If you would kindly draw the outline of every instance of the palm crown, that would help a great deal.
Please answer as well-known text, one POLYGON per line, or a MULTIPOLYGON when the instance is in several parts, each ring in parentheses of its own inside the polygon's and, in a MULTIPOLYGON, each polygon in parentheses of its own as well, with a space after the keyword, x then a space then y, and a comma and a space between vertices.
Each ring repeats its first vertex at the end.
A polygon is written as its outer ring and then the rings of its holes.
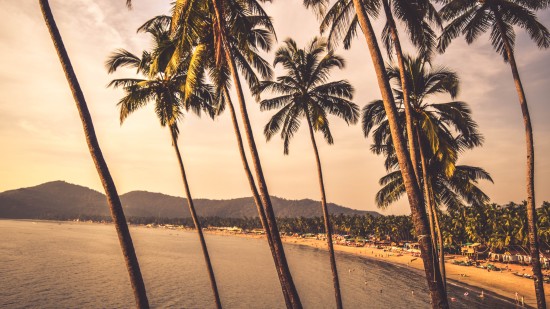
POLYGON ((440 11, 441 18, 450 22, 445 28, 439 40, 438 49, 442 52, 446 49, 452 40, 461 34, 465 35, 466 41, 470 44, 482 34, 490 29, 491 33, 490 35, 491 43, 496 51, 503 56, 505 61, 508 61, 508 57, 505 47, 506 43, 513 47, 515 42, 515 35, 514 26, 520 27, 525 29, 529 35, 536 43, 539 48, 546 48, 550 47, 550 33, 546 27, 539 22, 535 14, 536 10, 544 8, 548 5, 548 1, 516 0, 485 0, 481 1, 473 0, 439 0, 445 4, 440 11))
POLYGON ((257 73, 264 79, 270 79, 272 75, 271 66, 259 54, 260 49, 266 52, 270 51, 275 34, 271 20, 255 1, 250 1, 246 3, 234 3, 230 1, 225 1, 226 9, 230 14, 231 23, 218 22, 209 3, 190 3, 177 1, 174 7, 174 14, 172 18, 172 34, 177 44, 177 53, 191 46, 192 50, 188 74, 191 77, 186 80, 185 89, 191 93, 195 86, 195 81, 207 73, 215 88, 218 112, 222 111, 224 107, 223 92, 230 87, 231 78, 226 58, 222 57, 224 47, 229 49, 240 72, 252 89, 259 85, 260 80, 257 73), (225 44, 222 44, 218 27, 224 24, 225 44))
POLYGON ((316 38, 304 49, 299 49, 293 39, 287 39, 284 46, 278 49, 275 55, 274 65, 280 64, 286 69, 286 75, 278 77, 276 81, 263 81, 256 91, 261 92, 269 90, 281 94, 281 96, 269 99, 265 99, 260 102, 261 111, 281 108, 271 119, 265 127, 264 132, 268 140, 280 130, 281 136, 284 141, 284 153, 288 154, 290 140, 300 127, 300 118, 304 116, 315 131, 321 131, 329 144, 334 143, 327 118, 328 114, 336 115, 341 118, 347 123, 356 123, 358 119, 358 108, 351 100, 353 96, 354 89, 347 81, 343 80, 332 82, 328 82, 329 73, 332 68, 344 68, 344 60, 332 51, 327 49, 327 42, 320 38, 316 38))
POLYGON ((170 39, 169 28, 169 19, 165 16, 160 16, 152 19, 144 24, 138 31, 147 32, 152 36, 154 45, 151 52, 143 51, 141 58, 126 50, 122 49, 113 52, 106 62, 106 66, 109 73, 115 72, 120 67, 136 68, 138 74, 146 77, 142 78, 124 78, 112 80, 108 86, 123 87, 125 94, 118 103, 120 110, 120 118, 121 124, 133 112, 153 101, 155 102, 155 111, 162 126, 168 126, 175 134, 179 132, 177 122, 183 115, 183 111, 192 111, 199 116, 203 110, 213 117, 213 110, 212 106, 213 96, 211 87, 201 79, 191 93, 187 94, 183 86, 189 78, 185 68, 189 65, 190 59, 189 55, 183 55, 176 67, 170 67, 170 62, 175 49, 175 43, 170 39), (183 101, 186 96, 192 99, 183 101))
MULTIPOLYGON (((377 18, 383 5, 390 9, 385 13, 396 17, 403 22, 406 31, 413 44, 418 48, 420 53, 429 56, 435 44, 436 36, 430 25, 441 26, 441 21, 434 6, 427 0, 414 1, 402 0, 363 0, 362 7, 365 12, 371 16, 377 18)), ((339 40, 343 40, 344 48, 350 48, 352 40, 357 34, 359 23, 352 0, 338 0, 332 6, 324 15, 320 27, 322 32, 328 30, 329 45, 337 45, 339 40)), ((382 35, 382 40, 391 59, 392 56, 392 47, 394 43, 390 33, 390 19, 386 17, 386 21, 382 35)), ((323 0, 305 0, 304 3, 307 7, 311 6, 322 12, 329 1, 323 0)))
MULTIPOLYGON (((405 61, 407 76, 406 81, 410 90, 410 101, 412 105, 415 134, 419 145, 427 155, 429 176, 423 175, 422 180, 428 181, 436 194, 435 198, 436 202, 451 205, 459 205, 463 199, 470 203, 487 201, 487 197, 476 185, 478 179, 484 179, 491 180, 489 174, 482 169, 475 167, 455 165, 460 151, 481 145, 483 139, 477 130, 477 125, 471 117, 471 112, 466 103, 457 101, 445 103, 431 103, 427 101, 431 94, 446 93, 453 98, 458 94, 459 86, 459 81, 456 73, 443 67, 429 67, 424 58, 416 58, 406 57, 405 61)), ((396 201, 405 191, 401 174, 394 170, 398 168, 397 159, 391 141, 388 122, 381 101, 376 101, 364 107, 362 119, 363 131, 367 137, 373 130, 374 145, 370 148, 377 154, 384 154, 386 158, 386 169, 391 172, 380 180, 380 184, 385 185, 376 196, 377 204, 382 207, 386 207, 391 203, 396 201)), ((402 93, 398 70, 393 65, 387 68, 389 77, 396 80, 394 91, 397 101, 402 102, 402 93)), ((404 111, 400 108, 399 117, 404 121, 404 111)))
MULTIPOLYGON (((405 57, 406 81, 410 90, 410 100, 412 107, 412 116, 415 129, 420 136, 421 146, 428 147, 427 150, 446 166, 446 175, 451 176, 454 170, 456 160, 460 151, 481 145, 483 139, 477 129, 477 125, 471 117, 471 111, 465 102, 455 101, 444 103, 433 103, 426 101, 431 95, 447 93, 453 98, 458 94, 459 88, 458 77, 455 72, 443 67, 430 67, 426 60, 420 57, 415 58, 405 57)), ((363 131, 366 137, 372 132, 374 141, 372 149, 376 154, 386 154, 386 169, 396 168, 398 164, 391 141, 389 127, 382 101, 378 100, 371 103, 363 108, 362 123, 363 131)), ((402 103, 402 92, 398 69, 394 66, 389 66, 387 70, 390 78, 395 81, 394 92, 397 101, 402 103)), ((404 122, 404 111, 401 107, 398 114, 400 121, 404 122)))

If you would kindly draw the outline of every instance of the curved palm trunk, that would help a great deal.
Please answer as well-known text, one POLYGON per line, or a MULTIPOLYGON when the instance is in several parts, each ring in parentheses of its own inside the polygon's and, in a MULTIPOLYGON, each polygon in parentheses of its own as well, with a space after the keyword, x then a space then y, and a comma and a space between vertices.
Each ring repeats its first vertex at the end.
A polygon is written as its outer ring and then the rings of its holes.
POLYGON ((428 287, 430 291, 432 306, 435 308, 448 308, 449 306, 446 294, 438 267, 433 254, 434 250, 429 232, 427 220, 418 183, 415 178, 410 158, 405 146, 397 118, 397 113, 395 104, 380 50, 376 38, 375 34, 369 19, 362 7, 361 0, 353 0, 355 9, 360 25, 365 37, 373 63, 376 74, 390 128, 391 134, 411 209, 412 217, 421 251, 421 255, 424 265, 428 287))
MULTIPOLYGON (((534 169, 535 157, 533 131, 525 93, 522 85, 513 50, 505 35, 501 35, 511 68, 514 81, 519 100, 524 122, 526 143, 527 163, 526 175, 527 189, 527 209, 528 231, 532 269, 535 279, 535 289, 538 308, 546 308, 546 305, 540 259, 538 234, 537 233, 537 218, 535 198, 534 177, 534 169)), ((493 5, 492 7, 497 25, 501 33, 506 33, 500 13, 493 5)))
POLYGON ((134 295, 137 308, 149 308, 148 300, 138 261, 120 200, 115 185, 101 151, 95 132, 92 120, 84 97, 63 42, 47 0, 38 0, 47 26, 67 79, 81 119, 88 147, 98 173, 105 191, 110 209, 112 219, 116 228, 119 241, 125 261, 134 295))
MULTIPOLYGON (((423 177, 423 184, 424 200, 426 205, 426 209, 428 216, 430 229, 430 233, 432 238, 432 244, 434 247, 434 258, 437 259, 436 230, 436 224, 434 223, 436 214, 435 214, 433 202, 430 192, 430 179, 428 170, 427 165, 427 161, 423 149, 420 137, 418 130, 415 130, 415 133, 418 139, 419 150, 420 156, 422 173, 423 177)), ((446 289, 446 285, 445 278, 441 269, 441 256, 439 256, 439 269, 441 273, 443 280, 443 284, 446 289)))
POLYGON ((394 47, 397 59, 400 75, 401 86, 403 93, 403 102, 405 115, 407 136, 409 151, 414 172, 417 183, 420 184, 420 178, 418 168, 418 155, 416 147, 416 142, 414 138, 414 134, 412 114, 410 100, 410 90, 407 84, 406 79, 405 67, 403 58, 403 54, 395 22, 389 4, 388 0, 384 0, 383 3, 385 14, 390 27, 390 34, 394 43, 394 47))
MULTIPOLYGON (((242 88, 235 63, 227 44, 224 31, 223 19, 219 5, 218 0, 212 0, 213 8, 218 22, 219 32, 224 55, 229 67, 235 87, 240 108, 243 123, 256 174, 261 200, 265 210, 267 223, 271 234, 277 259, 276 267, 278 267, 278 272, 283 292, 287 292, 289 303, 287 303, 287 308, 301 309, 302 305, 290 272, 281 240, 269 194, 267 188, 253 134, 248 116, 246 105, 242 88)), ((217 55, 219 58, 223 55, 217 55)))
POLYGON ((183 182, 186 196, 191 216, 198 233, 202 251, 204 256, 211 285, 211 287, 214 297, 216 308, 220 309, 222 308, 218 290, 214 273, 213 269, 206 244, 203 233, 200 221, 198 219, 193 202, 190 191, 182 159, 179 149, 176 136, 173 128, 170 128, 172 142, 176 153, 183 182))
POLYGON ((321 164, 318 150, 315 139, 311 121, 307 112, 305 110, 311 140, 315 155, 318 173, 320 189, 321 193, 321 202, 324 220, 326 235, 327 233, 327 241, 329 252, 330 261, 332 273, 334 290, 337 308, 341 309, 343 308, 340 288, 339 280, 334 251, 332 237, 332 228, 330 222, 330 218, 326 202, 326 197, 323 177, 321 164))
MULTIPOLYGON (((265 230, 268 243, 280 279, 284 279, 279 272, 279 265, 271 233, 268 226, 265 212, 261 203, 260 197, 245 154, 244 146, 239 127, 233 103, 232 103, 228 89, 224 87, 224 95, 229 109, 232 122, 237 140, 239 151, 245 172, 253 197, 263 229, 265 230)), ((285 284, 282 284, 283 293, 285 300, 286 305, 290 304, 285 284)))

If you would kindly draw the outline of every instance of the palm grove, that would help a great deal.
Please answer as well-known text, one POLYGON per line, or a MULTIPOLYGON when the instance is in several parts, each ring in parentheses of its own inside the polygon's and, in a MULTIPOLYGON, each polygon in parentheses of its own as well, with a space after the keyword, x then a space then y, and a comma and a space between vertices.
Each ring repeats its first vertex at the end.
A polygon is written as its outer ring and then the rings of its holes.
MULTIPOLYGON (((447 94, 453 101, 459 93, 459 77, 450 69, 435 64, 435 54, 444 52, 452 40, 463 35, 469 44, 488 31, 493 48, 510 66, 524 121, 526 141, 526 204, 506 210, 525 213, 527 232, 521 241, 529 244, 538 308, 546 308, 539 252, 539 235, 536 210, 534 186, 534 141, 528 106, 514 54, 515 30, 524 29, 540 49, 550 47, 550 32, 537 20, 536 12, 547 8, 550 1, 518 0, 414 0, 304 0, 303 4, 319 17, 321 34, 327 34, 327 39, 312 35, 312 41, 302 48, 289 38, 275 53, 274 66, 281 64, 284 74, 274 78, 271 66, 260 54, 270 52, 276 40, 275 30, 268 14, 257 0, 180 0, 173 2, 172 16, 156 16, 138 29, 152 37, 153 45, 138 56, 126 50, 117 50, 108 58, 107 67, 110 73, 122 67, 134 68, 137 74, 133 78, 115 79, 110 85, 125 90, 118 104, 121 122, 137 109, 151 103, 162 126, 168 129, 178 161, 189 209, 201 243, 216 307, 223 307, 200 222, 195 212, 188 179, 184 169, 185 149, 178 146, 179 121, 190 112, 218 118, 227 107, 230 114, 243 166, 279 279, 287 308, 301 308, 302 304, 285 256, 276 219, 252 130, 243 88, 247 86, 260 104, 260 110, 276 110, 264 130, 267 139, 280 132, 286 155, 292 138, 298 131, 303 120, 310 137, 317 169, 324 231, 327 236, 336 308, 343 308, 336 263, 330 235, 334 217, 329 216, 321 163, 315 133, 320 133, 329 144, 334 143, 329 124, 329 115, 336 116, 351 125, 360 119, 364 134, 373 136, 372 152, 385 156, 385 167, 388 174, 380 179, 381 188, 376 197, 376 204, 385 208, 406 194, 411 210, 412 233, 419 243, 432 305, 436 308, 449 308, 446 292, 443 250, 445 242, 459 234, 459 226, 474 225, 475 218, 491 215, 494 224, 502 219, 497 210, 490 211, 489 199, 477 185, 480 180, 493 180, 481 167, 458 165, 459 155, 469 149, 482 145, 483 140, 466 102, 454 101, 442 103, 433 103, 433 94, 447 94), (346 80, 334 81, 329 77, 332 70, 344 67, 346 61, 334 52, 340 42, 346 50, 362 32, 374 67, 381 98, 364 106, 361 113, 353 101, 354 88, 346 80), (385 20, 383 32, 377 35, 371 23, 376 17, 385 20), (414 50, 404 51, 401 42, 404 38, 413 42, 414 50), (385 64, 378 36, 390 62, 385 64), (244 134, 239 127, 239 115, 244 134)), ((100 149, 86 103, 47 0, 38 0, 80 115, 90 152, 105 190, 129 274, 137 307, 149 308, 145 286, 116 188, 100 149)), ((489 242, 494 241, 483 227, 466 236, 489 242)))

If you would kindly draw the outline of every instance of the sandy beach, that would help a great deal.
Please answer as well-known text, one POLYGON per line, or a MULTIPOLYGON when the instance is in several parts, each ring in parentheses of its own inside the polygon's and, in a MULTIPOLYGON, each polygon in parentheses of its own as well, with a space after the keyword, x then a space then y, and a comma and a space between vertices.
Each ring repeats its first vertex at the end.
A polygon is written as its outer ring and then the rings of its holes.
MULTIPOLYGON (((517 294, 520 301, 523 296, 525 305, 536 307, 536 301, 533 280, 516 276, 514 272, 531 274, 530 266, 500 263, 499 262, 491 263, 499 268, 505 269, 507 265, 509 270, 495 271, 490 271, 472 266, 463 266, 451 264, 453 260, 465 260, 462 256, 446 256, 446 267, 447 277, 451 284, 454 282, 467 285, 472 287, 471 297, 479 297, 480 293, 489 291, 502 296, 506 298, 514 300, 517 294)), ((387 262, 406 267, 410 267, 416 270, 423 270, 423 265, 422 260, 407 253, 399 254, 396 252, 390 252, 372 247, 351 247, 337 244, 333 247, 338 251, 363 257, 387 262)), ((282 238, 284 243, 307 246, 326 250, 326 242, 322 240, 300 238, 287 236, 282 238)), ((249 238, 263 238, 266 236, 261 235, 245 234, 217 231, 208 231, 208 233, 249 238)), ((545 296, 550 299, 550 285, 545 284, 545 296)), ((452 300, 453 294, 448 296, 452 300)), ((340 273, 347 271, 342 269, 340 273)))

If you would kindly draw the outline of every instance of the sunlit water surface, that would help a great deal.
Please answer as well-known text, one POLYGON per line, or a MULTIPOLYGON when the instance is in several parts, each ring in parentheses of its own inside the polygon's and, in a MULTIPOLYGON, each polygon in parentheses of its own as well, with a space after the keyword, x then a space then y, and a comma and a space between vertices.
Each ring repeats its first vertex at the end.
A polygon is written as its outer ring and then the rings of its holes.
MULTIPOLYGON (((61 222, 0 220, 0 308, 133 308, 133 296, 113 225, 61 222)), ((197 237, 194 232, 186 231, 132 227, 131 231, 152 307, 161 308, 213 308, 213 299, 197 237)), ((216 276, 223 306, 227 308, 284 308, 284 301, 268 247, 265 239, 247 239, 231 236, 205 235, 216 276)), ((403 267, 337 252, 337 262, 345 308, 430 308, 429 298, 423 273, 403 267)), ((328 256, 326 251, 297 245, 285 244, 285 250, 292 274, 305 308, 335 308, 328 256)), ((457 299, 452 304, 454 308, 498 308, 515 307, 511 303, 487 294, 484 299, 477 297, 479 290, 450 285, 449 295, 457 299)))

